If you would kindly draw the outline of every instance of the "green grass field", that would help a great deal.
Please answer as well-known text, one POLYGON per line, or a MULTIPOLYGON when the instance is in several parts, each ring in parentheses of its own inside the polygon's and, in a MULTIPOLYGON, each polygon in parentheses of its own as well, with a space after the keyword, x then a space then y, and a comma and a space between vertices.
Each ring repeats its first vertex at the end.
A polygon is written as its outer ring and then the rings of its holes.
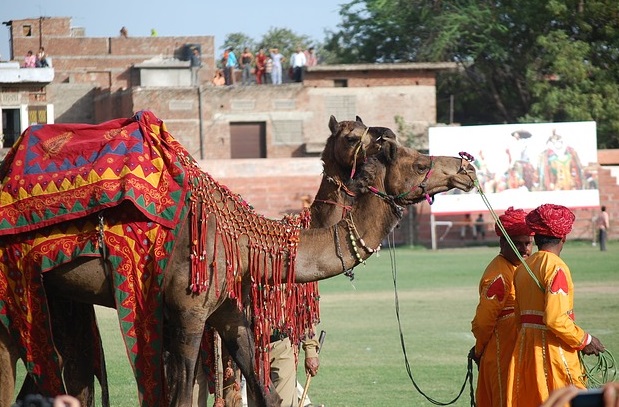
MULTIPOLYGON (((321 300, 321 323, 317 328, 328 332, 321 355, 320 373, 312 379, 309 395, 314 404, 324 404, 328 407, 359 406, 433 406, 416 390, 407 374, 397 321, 393 271, 396 270, 397 295, 404 342, 413 377, 422 391, 435 400, 446 403, 456 397, 465 379, 467 354, 474 342, 469 326, 477 303, 478 281, 486 265, 498 251, 498 247, 477 247, 464 249, 444 249, 437 251, 415 248, 398 248, 392 253, 386 249, 355 270, 356 278, 352 283, 344 275, 320 282, 321 300)), ((570 242, 562 254, 572 272, 576 290, 575 309, 578 324, 599 338, 611 352, 619 356, 619 242, 610 242, 607 252, 601 252, 589 242, 570 242)), ((115 311, 99 308, 97 312, 104 341, 113 407, 134 407, 138 405, 136 387, 119 333, 115 311)), ((470 406, 468 386, 454 406, 470 406)), ((299 381, 306 382, 303 374, 299 371, 299 381)))

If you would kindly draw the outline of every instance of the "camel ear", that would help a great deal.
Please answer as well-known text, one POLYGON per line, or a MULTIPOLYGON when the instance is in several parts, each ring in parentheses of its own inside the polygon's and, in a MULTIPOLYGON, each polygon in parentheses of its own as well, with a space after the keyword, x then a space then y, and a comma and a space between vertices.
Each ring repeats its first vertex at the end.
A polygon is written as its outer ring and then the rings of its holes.
POLYGON ((386 127, 383 133, 382 132, 382 137, 385 138, 396 140, 397 140, 397 136, 396 135, 391 129, 387 128, 386 127))
POLYGON ((391 163, 391 162, 395 161, 397 154, 398 144, 397 140, 391 139, 384 139, 384 143, 382 145, 382 150, 384 154, 387 161, 387 162, 391 163))
POLYGON ((338 122, 334 116, 332 115, 331 114, 329 121, 329 129, 330 129, 332 134, 334 134, 337 132, 338 122))
POLYGON ((363 124, 362 120, 357 114, 356 119, 356 121, 361 124, 363 124))

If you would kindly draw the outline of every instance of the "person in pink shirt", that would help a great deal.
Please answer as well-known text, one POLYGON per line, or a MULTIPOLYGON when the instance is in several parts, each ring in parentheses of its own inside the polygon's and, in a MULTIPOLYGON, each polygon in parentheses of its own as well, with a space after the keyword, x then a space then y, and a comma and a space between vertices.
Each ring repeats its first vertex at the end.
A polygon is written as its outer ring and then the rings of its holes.
POLYGON ((30 50, 29 50, 26 55, 24 59, 24 62, 23 67, 26 68, 34 68, 36 65, 36 58, 32 51, 30 50))

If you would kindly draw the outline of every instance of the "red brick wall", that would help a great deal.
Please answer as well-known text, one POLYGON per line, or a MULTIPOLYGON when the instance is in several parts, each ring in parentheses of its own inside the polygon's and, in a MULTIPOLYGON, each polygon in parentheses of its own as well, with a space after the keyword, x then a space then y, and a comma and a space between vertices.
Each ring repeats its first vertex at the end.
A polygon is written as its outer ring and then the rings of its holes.
POLYGON ((312 72, 307 75, 304 80, 304 85, 310 87, 333 87, 335 79, 347 79, 347 83, 348 87, 366 87, 389 86, 416 86, 420 85, 427 86, 435 86, 435 72, 422 70, 415 71, 395 70, 365 71, 346 71, 312 72))
POLYGON ((200 44, 203 67, 201 74, 205 79, 212 77, 215 68, 214 61, 214 36, 150 37, 73 37, 70 25, 71 19, 67 17, 42 18, 42 29, 39 31, 39 19, 13 20, 11 28, 14 58, 21 61, 28 50, 37 53, 40 43, 44 46, 47 53, 51 58, 55 73, 54 83, 70 82, 87 83, 114 91, 137 85, 131 81, 129 71, 132 65, 157 57, 170 58, 182 56, 185 44, 200 44), (32 29, 30 36, 24 36, 23 25, 30 25, 32 29))

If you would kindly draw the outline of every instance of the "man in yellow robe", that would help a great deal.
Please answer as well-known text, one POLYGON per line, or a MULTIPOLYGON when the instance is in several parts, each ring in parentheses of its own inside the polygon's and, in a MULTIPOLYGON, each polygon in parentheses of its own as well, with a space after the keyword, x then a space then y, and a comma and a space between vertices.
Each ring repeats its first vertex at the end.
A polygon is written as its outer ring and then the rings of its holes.
POLYGON ((539 250, 527 259, 528 271, 523 263, 515 270, 514 283, 516 298, 515 311, 520 327, 512 357, 508 377, 507 404, 514 407, 540 406, 553 390, 571 385, 581 388, 586 388, 583 368, 579 362, 578 351, 586 355, 598 354, 604 351, 604 346, 597 338, 589 334, 576 324, 573 310, 574 288, 569 268, 560 257, 567 235, 571 230, 576 216, 567 208, 560 205, 544 204, 529 213, 526 217, 527 224, 535 234, 535 242, 539 250))
POLYGON ((512 282, 514 270, 521 262, 520 257, 527 259, 531 254, 533 242, 532 233, 525 221, 526 211, 510 207, 498 219, 520 255, 519 257, 509 243, 498 223, 494 227, 499 238, 500 252, 487 266, 479 284, 479 301, 472 324, 472 331, 477 341, 472 351, 479 368, 476 392, 476 405, 480 407, 507 407, 506 398, 507 375, 512 353, 515 343, 517 331, 514 315, 515 296, 512 282))

